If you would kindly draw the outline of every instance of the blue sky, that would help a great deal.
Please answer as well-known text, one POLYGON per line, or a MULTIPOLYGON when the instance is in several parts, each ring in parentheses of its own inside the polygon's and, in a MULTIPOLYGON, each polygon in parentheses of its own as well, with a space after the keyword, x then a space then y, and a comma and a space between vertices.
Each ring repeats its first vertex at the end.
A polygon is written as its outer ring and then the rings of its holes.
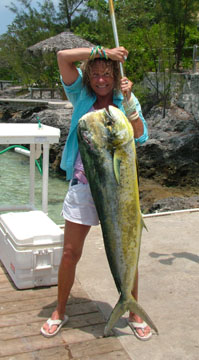
POLYGON ((11 4, 11 0, 1 0, 0 3, 0 35, 6 32, 7 30, 7 25, 9 25, 12 21, 14 18, 13 14, 4 6, 11 4))
MULTIPOLYGON (((7 26, 13 22, 15 16, 10 10, 6 8, 6 5, 10 5, 12 1, 19 9, 20 7, 20 3, 19 3, 15 0, 0 0, 0 35, 6 32, 7 32, 7 26)), ((36 4, 40 1, 38 0, 32 0, 31 2, 31 6, 36 8, 36 4)), ((54 5, 58 4, 59 0, 53 0, 54 5)), ((41 0, 40 2, 42 2, 41 0)))

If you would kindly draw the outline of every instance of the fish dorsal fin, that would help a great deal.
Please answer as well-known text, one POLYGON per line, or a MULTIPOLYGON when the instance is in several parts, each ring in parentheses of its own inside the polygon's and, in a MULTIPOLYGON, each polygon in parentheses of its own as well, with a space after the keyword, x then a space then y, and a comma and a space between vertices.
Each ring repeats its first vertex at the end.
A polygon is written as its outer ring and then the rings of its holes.
POLYGON ((122 161, 120 156, 119 155, 117 150, 114 151, 113 160, 113 165, 114 173, 116 180, 119 185, 120 182, 120 167, 121 161, 122 161))

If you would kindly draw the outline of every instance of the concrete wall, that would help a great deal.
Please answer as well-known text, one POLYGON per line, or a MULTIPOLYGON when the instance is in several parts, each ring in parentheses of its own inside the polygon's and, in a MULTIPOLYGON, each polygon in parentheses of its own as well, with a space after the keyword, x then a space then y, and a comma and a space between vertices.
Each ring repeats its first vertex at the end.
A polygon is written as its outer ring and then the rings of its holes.
POLYGON ((195 119, 198 123, 199 125, 199 73, 195 74, 185 74, 184 77, 184 81, 183 85, 182 90, 179 94, 179 96, 177 102, 178 106, 184 108, 187 112, 192 113, 195 119))
POLYGON ((165 74, 161 73, 156 74, 151 72, 152 73, 148 73, 147 78, 145 76, 144 83, 144 87, 147 88, 155 94, 156 93, 157 85, 158 84, 159 91, 162 93, 170 87, 170 98, 172 102, 177 104, 179 107, 183 108, 194 116, 195 120, 199 123, 199 72, 194 74, 190 73, 174 73, 170 78, 170 74, 168 73, 165 74))

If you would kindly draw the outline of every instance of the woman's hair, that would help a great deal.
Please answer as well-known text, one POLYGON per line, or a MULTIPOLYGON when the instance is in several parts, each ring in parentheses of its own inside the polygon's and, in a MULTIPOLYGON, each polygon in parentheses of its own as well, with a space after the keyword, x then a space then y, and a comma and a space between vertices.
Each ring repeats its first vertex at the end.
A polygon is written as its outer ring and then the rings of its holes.
POLYGON ((107 60, 103 58, 104 59, 98 58, 96 58, 92 60, 87 60, 82 63, 81 65, 81 69, 83 73, 83 83, 87 88, 88 92, 92 94, 94 92, 93 91, 90 85, 90 76, 93 65, 98 61, 103 61, 106 67, 107 64, 107 68, 112 70, 114 81, 114 88, 118 93, 120 90, 120 79, 121 79, 119 63, 118 61, 114 61, 110 59, 107 60))

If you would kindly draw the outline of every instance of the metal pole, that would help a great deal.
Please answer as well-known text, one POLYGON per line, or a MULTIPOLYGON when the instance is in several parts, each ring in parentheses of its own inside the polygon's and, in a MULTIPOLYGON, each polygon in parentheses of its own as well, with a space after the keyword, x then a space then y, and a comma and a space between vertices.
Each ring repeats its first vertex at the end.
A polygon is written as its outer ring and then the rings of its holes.
MULTIPOLYGON (((117 30, 115 14, 114 9, 113 0, 109 0, 109 7, 111 19, 113 32, 115 43, 116 47, 119 47, 119 42, 117 30)), ((124 73, 122 64, 120 61, 120 71, 122 78, 124 75, 124 73)))
POLYGON ((30 185, 29 198, 30 206, 33 207, 34 207, 35 197, 35 144, 30 144, 30 182, 29 187, 30 185))
POLYGON ((43 145, 43 170, 42 189, 42 208, 43 212, 47 214, 48 212, 48 184, 49 166, 49 144, 48 142, 44 142, 43 145))

